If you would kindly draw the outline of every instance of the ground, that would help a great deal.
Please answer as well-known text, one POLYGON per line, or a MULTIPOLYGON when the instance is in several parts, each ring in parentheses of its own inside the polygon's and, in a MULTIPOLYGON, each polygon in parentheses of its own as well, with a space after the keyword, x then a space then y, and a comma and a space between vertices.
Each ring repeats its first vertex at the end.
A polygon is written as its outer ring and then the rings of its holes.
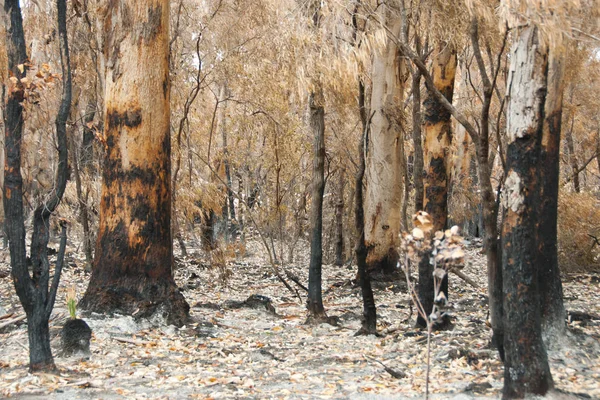
MULTIPOLYGON (((324 266, 324 302, 328 315, 340 317, 340 326, 327 325, 305 326, 304 292, 297 286, 302 302, 276 279, 258 242, 248 240, 245 255, 231 258, 227 268, 231 273, 226 283, 222 281, 224 269, 211 268, 199 250, 191 249, 197 255, 177 260, 176 280, 191 306, 192 323, 182 328, 160 325, 160 319, 139 321, 123 316, 82 315, 93 330, 90 356, 56 357, 60 375, 29 374, 26 325, 21 321, 2 326, 22 314, 8 271, 8 251, 3 249, 0 256, 0 331, 0 397, 24 399, 185 399, 189 398, 268 399, 395 399, 424 396, 426 370, 426 335, 413 328, 415 316, 411 309, 405 283, 377 285, 376 298, 381 336, 354 336, 360 325, 361 305, 360 290, 351 283, 356 274, 355 267, 324 266), (258 308, 238 307, 252 294, 269 297, 276 312, 258 308)), ((476 288, 451 275, 450 293, 454 330, 434 333, 432 338, 430 391, 439 399, 499 398, 501 392, 503 370, 496 351, 489 348, 490 329, 487 323, 486 272, 480 246, 474 240, 467 249, 468 260, 464 272, 480 286, 476 288)), ((549 352, 553 377, 559 392, 547 398, 600 398, 600 322, 596 319, 600 311, 600 276, 592 274, 564 277, 566 310, 592 314, 592 320, 570 321, 568 338, 549 352)), ((83 270, 83 261, 76 243, 72 244, 50 326, 54 353, 58 354, 60 329, 68 316, 65 300, 66 289, 75 284, 79 297, 84 293, 89 277, 83 270)), ((308 259, 306 248, 300 248, 295 264, 282 266, 297 275, 302 283, 307 281, 308 259)))

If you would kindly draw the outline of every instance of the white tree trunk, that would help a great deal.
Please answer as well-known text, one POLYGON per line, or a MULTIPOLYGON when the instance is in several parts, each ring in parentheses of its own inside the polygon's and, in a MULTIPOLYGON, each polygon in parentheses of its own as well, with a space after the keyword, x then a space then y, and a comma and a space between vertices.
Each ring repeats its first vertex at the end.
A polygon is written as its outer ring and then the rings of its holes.
MULTIPOLYGON (((369 251, 367 262, 369 270, 378 272, 389 273, 393 271, 398 259, 397 246, 401 225, 401 206, 403 198, 403 173, 402 169, 403 147, 401 108, 404 87, 400 79, 404 69, 397 46, 388 38, 384 49, 376 50, 373 57, 372 70, 371 121, 367 152, 366 167, 365 218, 365 240, 369 251)), ((400 30, 400 24, 398 20, 393 26, 392 31, 397 36, 400 30)))

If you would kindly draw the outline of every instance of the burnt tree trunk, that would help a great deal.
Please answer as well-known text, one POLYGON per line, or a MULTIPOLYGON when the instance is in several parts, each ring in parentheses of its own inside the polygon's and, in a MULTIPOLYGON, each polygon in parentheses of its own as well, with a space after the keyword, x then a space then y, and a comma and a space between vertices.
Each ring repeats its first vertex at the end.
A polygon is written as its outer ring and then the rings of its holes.
POLYGON ((543 134, 541 144, 540 173, 541 195, 537 203, 539 219, 536 231, 536 240, 538 252, 539 284, 540 299, 542 318, 542 330, 547 344, 554 344, 560 337, 564 336, 566 328, 566 313, 563 302, 563 291, 558 262, 557 225, 558 196, 559 190, 560 144, 564 83, 563 75, 564 69, 564 61, 562 57, 551 50, 549 54, 548 75, 548 86, 545 101, 543 134))
MULTIPOLYGON (((355 218, 355 227, 357 235, 356 241, 355 252, 358 270, 358 278, 363 300, 363 313, 362 326, 360 330, 357 334, 377 334, 377 321, 376 306, 366 261, 368 251, 365 243, 363 195, 363 182, 365 171, 365 150, 368 139, 368 120, 361 118, 363 125, 363 134, 358 148, 359 152, 359 164, 355 182, 355 204, 354 208, 355 218)), ((364 90, 361 83, 359 90, 364 90)))
POLYGON ((423 154, 421 124, 421 95, 420 91, 421 83, 421 73, 415 69, 412 78, 412 90, 413 94, 412 117, 413 128, 412 132, 413 144, 413 178, 415 190, 415 195, 414 199, 415 205, 414 213, 423 210, 424 189, 423 182, 424 163, 423 154))
POLYGON ((170 176, 170 111, 169 106, 170 90, 168 65, 169 13, 169 2, 165 0, 138 2, 131 0, 119 0, 110 3, 104 22, 106 36, 105 55, 108 60, 105 83, 105 132, 107 147, 103 170, 102 195, 100 209, 99 231, 91 280, 81 303, 81 307, 100 313, 120 312, 126 314, 136 313, 136 317, 147 317, 159 312, 165 317, 167 323, 182 326, 188 319, 189 306, 175 284, 172 274, 172 236, 170 227, 171 211, 170 176))
MULTIPOLYGON (((434 227, 433 231, 444 230, 446 226, 448 213, 448 195, 451 143, 452 139, 450 119, 451 115, 437 100, 433 94, 429 94, 424 102, 425 110, 425 135, 424 158, 425 173, 423 178, 424 190, 423 208, 432 218, 434 227)), ((432 75, 435 87, 445 96, 448 101, 452 102, 457 61, 456 53, 451 46, 447 46, 439 52, 433 62, 433 68, 432 75)), ((424 310, 429 313, 433 306, 434 289, 433 266, 430 262, 430 254, 425 252, 419 263, 419 274, 418 295, 424 310)), ((442 280, 441 290, 448 299, 448 274, 442 280)), ((417 320, 417 326, 426 327, 426 322, 419 313, 417 320)))
POLYGON ((340 173, 337 191, 337 197, 335 205, 335 259, 334 264, 337 266, 342 266, 344 262, 344 242, 343 225, 344 203, 345 174, 345 169, 341 168, 339 172, 340 173))
POLYGON ((309 100, 310 124, 314 139, 313 183, 312 186, 312 197, 310 217, 311 235, 309 276, 307 307, 309 314, 309 319, 316 321, 321 321, 327 318, 323 304, 322 295, 322 224, 323 198, 325 186, 324 172, 325 152, 325 142, 324 109, 321 103, 324 99, 321 95, 317 100, 314 93, 312 93, 309 100))
POLYGON ((505 328, 504 348, 505 352, 505 366, 503 398, 521 398, 528 394, 544 395, 553 385, 546 351, 542 338, 539 287, 540 273, 538 263, 536 228, 539 216, 539 197, 542 187, 539 170, 544 119, 544 106, 547 87, 547 74, 548 68, 547 51, 539 41, 537 28, 531 26, 522 29, 517 35, 512 53, 508 87, 507 132, 508 136, 507 163, 507 175, 504 186, 503 200, 506 211, 502 231, 503 256, 502 260, 505 328))
POLYGON ((58 29, 60 56, 63 78, 62 96, 55 122, 58 154, 58 166, 53 190, 44 197, 46 201, 35 208, 33 219, 33 229, 30 252, 32 270, 30 275, 27 261, 23 206, 23 182, 21 174, 21 150, 23 126, 23 104, 25 89, 21 80, 25 77, 27 56, 21 12, 18 0, 5 0, 4 8, 10 22, 7 30, 8 68, 12 75, 18 79, 17 83, 9 82, 5 112, 5 173, 3 202, 6 213, 6 231, 9 242, 12 273, 14 286, 27 317, 29 346, 29 363, 30 371, 52 371, 56 370, 50 345, 49 318, 53 308, 60 279, 66 245, 66 225, 62 223, 61 240, 53 279, 50 283, 50 265, 47 252, 49 237, 50 216, 60 202, 64 193, 68 177, 68 152, 66 124, 71 104, 71 76, 66 23, 66 0, 57 0, 58 29))

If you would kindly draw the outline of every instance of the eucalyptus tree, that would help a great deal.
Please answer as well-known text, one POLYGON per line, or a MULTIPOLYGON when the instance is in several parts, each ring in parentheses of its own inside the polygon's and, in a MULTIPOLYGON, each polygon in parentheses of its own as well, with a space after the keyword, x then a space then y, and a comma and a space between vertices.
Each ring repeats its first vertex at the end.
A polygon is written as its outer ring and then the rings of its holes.
POLYGON ((104 18, 106 64, 104 107, 104 132, 106 152, 102 173, 102 189, 99 230, 91 279, 81 304, 84 308, 103 313, 117 311, 142 317, 161 312, 169 324, 182 325, 187 322, 189 306, 175 284, 172 273, 173 252, 171 228, 171 198, 170 185, 171 167, 169 49, 169 2, 165 0, 143 2, 120 0, 108 4, 104 18))

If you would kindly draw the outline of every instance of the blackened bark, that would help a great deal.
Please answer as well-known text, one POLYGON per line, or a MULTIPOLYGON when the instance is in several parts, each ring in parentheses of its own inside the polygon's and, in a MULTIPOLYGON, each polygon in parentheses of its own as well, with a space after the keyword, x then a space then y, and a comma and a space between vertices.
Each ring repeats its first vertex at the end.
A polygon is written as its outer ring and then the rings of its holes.
POLYGON ((477 17, 472 17, 470 33, 471 43, 480 74, 482 78, 484 100, 481 108, 480 119, 480 131, 478 136, 474 137, 478 167, 478 177, 481 190, 481 199, 483 215, 484 243, 487 261, 488 285, 490 316, 493 331, 492 344, 497 346, 501 359, 504 360, 505 353, 504 348, 503 284, 501 261, 502 254, 499 249, 497 218, 498 214, 498 207, 491 182, 492 172, 492 163, 489 157, 489 127, 490 107, 498 73, 500 69, 500 58, 504 51, 508 30, 505 33, 501 49, 498 54, 496 66, 491 65, 492 75, 491 80, 488 74, 479 45, 478 22, 477 17))
POLYGON ((55 300, 61 273, 66 245, 66 225, 62 226, 61 241, 53 279, 50 284, 50 265, 47 254, 47 248, 49 237, 49 222, 51 214, 57 207, 65 190, 68 174, 67 166, 68 158, 66 124, 71 104, 71 76, 66 24, 66 0, 57 0, 58 27, 60 56, 63 78, 62 96, 55 122, 58 151, 58 163, 55 188, 44 197, 48 200, 36 208, 34 212, 31 251, 32 275, 29 274, 26 257, 25 233, 23 209, 23 189, 21 172, 21 143, 23 127, 23 110, 24 88, 20 81, 25 75, 27 66, 21 72, 17 66, 25 63, 27 59, 21 12, 18 0, 5 0, 5 12, 9 15, 10 25, 7 31, 8 66, 10 71, 19 81, 9 87, 7 103, 5 111, 5 164, 4 205, 6 212, 6 230, 9 241, 12 271, 14 286, 27 316, 28 326, 30 371, 55 371, 55 366, 50 346, 49 319, 55 300))
POLYGON ((423 200, 424 196, 423 179, 423 171, 424 167, 422 142, 421 123, 421 96, 420 91, 421 85, 421 73, 417 70, 415 70, 412 79, 412 91, 413 95, 412 116, 413 129, 412 131, 414 155, 413 160, 413 178, 415 190, 415 196, 414 200, 415 204, 415 214, 419 211, 423 210, 423 200))
POLYGON ((343 222, 344 200, 345 176, 345 170, 341 168, 339 178, 336 203, 335 208, 335 259, 334 263, 337 267, 343 265, 344 259, 344 245, 343 222))
MULTIPOLYGON (((539 288, 542 320, 542 331, 548 345, 554 344, 560 337, 564 336, 566 328, 566 313, 563 302, 563 291, 558 261, 557 227, 560 159, 560 141, 562 120, 563 78, 564 61, 555 56, 553 51, 550 56, 548 76, 548 90, 545 104, 543 134, 541 145, 541 153, 539 169, 541 190, 539 200, 535 203, 538 208, 539 218, 536 228, 536 240, 538 252, 539 288)), ((579 188, 577 180, 576 190, 579 188)))
POLYGON ((171 187, 170 86, 168 62, 168 36, 169 2, 165 0, 142 2, 122 0, 108 3, 104 19, 106 60, 114 60, 106 67, 105 94, 104 131, 106 139, 106 155, 104 159, 99 228, 92 274, 87 290, 80 302, 80 307, 100 313, 119 312, 141 318, 159 315, 166 323, 181 326, 189 320, 189 306, 177 287, 172 275, 173 251, 171 228, 171 187))
MULTIPOLYGON (((449 162, 450 146, 452 139, 450 120, 450 114, 431 92, 424 101, 425 113, 424 117, 425 123, 425 173, 423 177, 424 193, 423 205, 424 209, 432 218, 434 227, 433 232, 446 229, 448 213, 449 162)), ((439 53, 434 62, 433 77, 435 86, 451 104, 453 95, 456 66, 456 54, 453 50, 445 49, 439 53)), ((434 289, 433 266, 430 262, 430 253, 424 253, 419 263, 419 277, 418 292, 419 298, 425 312, 431 312, 433 305, 434 289)), ((441 290, 448 300, 448 273, 442 279, 441 290)), ((427 327, 426 321, 418 314, 416 325, 420 327, 427 327)), ((449 322, 446 318, 438 327, 444 327, 449 322)))
POLYGON ((507 175, 505 182, 504 203, 506 211, 502 229, 503 255, 502 259, 505 333, 504 341, 505 363, 503 399, 522 398, 529 394, 544 395, 553 385, 546 351, 542 338, 539 287, 540 272, 538 262, 538 249, 536 225, 539 221, 539 202, 543 183, 540 178, 541 149, 548 73, 547 52, 539 42, 537 28, 525 27, 517 37, 511 59, 511 75, 509 79, 509 99, 507 129, 509 140, 506 163, 507 175))
POLYGON ((321 104, 316 103, 314 92, 309 98, 310 124, 314 138, 313 184, 312 187, 312 199, 310 219, 311 229, 311 245, 309 275, 309 290, 307 302, 307 307, 309 314, 309 320, 321 321, 327 318, 323 304, 322 295, 322 214, 323 198, 325 186, 324 173, 325 151, 325 140, 324 109, 321 104))
POLYGON ((358 277, 362 295, 363 303, 363 313, 362 326, 358 334, 377 334, 377 321, 376 306, 366 261, 368 251, 365 243, 364 222, 363 191, 363 182, 365 171, 365 158, 364 153, 368 136, 368 121, 363 124, 364 128, 360 143, 358 147, 359 153, 359 166, 355 181, 355 205, 354 209, 355 217, 355 227, 357 235, 355 251, 358 269, 358 277))

